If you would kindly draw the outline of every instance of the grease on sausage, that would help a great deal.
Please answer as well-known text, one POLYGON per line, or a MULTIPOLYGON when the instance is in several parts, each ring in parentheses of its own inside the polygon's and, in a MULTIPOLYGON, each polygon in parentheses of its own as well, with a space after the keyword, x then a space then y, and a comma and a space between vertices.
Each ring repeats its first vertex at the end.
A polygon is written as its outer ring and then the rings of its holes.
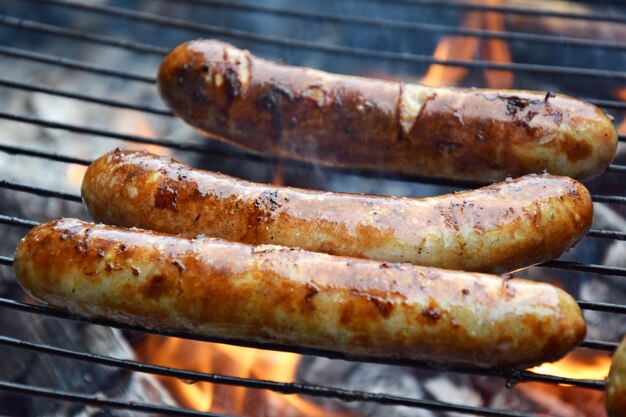
POLYGON ((208 238, 193 239, 147 231, 92 224, 72 219, 63 219, 34 227, 17 246, 14 268, 18 281, 32 295, 54 307, 89 317, 101 317, 154 328, 193 332, 201 335, 315 348, 361 356, 411 359, 440 363, 469 364, 482 367, 526 367, 561 357, 583 339, 586 329, 579 306, 567 293, 551 285, 518 279, 505 280, 493 275, 449 271, 406 264, 388 264, 354 258, 340 257, 271 245, 253 246, 208 238))
POLYGON ((490 182, 531 173, 547 172, 582 179, 595 177, 604 171, 613 158, 617 145, 617 133, 613 123, 597 106, 565 95, 528 91, 446 88, 430 88, 420 85, 332 74, 311 69, 288 66, 258 58, 229 44, 214 40, 195 40, 176 47, 162 62, 158 76, 160 95, 177 116, 207 135, 246 148, 277 156, 348 168, 371 169, 438 178, 490 182))
POLYGON ((471 191, 423 199, 413 199, 314 191, 253 183, 215 173, 193 169, 166 157, 160 157, 144 152, 127 152, 116 150, 99 158, 87 169, 82 186, 83 201, 93 218, 104 223, 194 236, 199 234, 252 244, 276 244, 333 254, 464 270, 488 272, 507 272, 557 257, 582 237, 592 224, 593 208, 589 193, 583 185, 569 178, 544 175, 532 175, 471 191))

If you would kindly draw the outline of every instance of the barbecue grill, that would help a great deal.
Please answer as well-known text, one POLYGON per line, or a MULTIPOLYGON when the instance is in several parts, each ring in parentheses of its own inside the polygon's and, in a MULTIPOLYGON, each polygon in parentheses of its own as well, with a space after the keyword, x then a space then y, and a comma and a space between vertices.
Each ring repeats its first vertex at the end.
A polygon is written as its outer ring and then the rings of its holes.
MULTIPOLYGON (((346 9, 363 10, 362 14, 341 13, 341 7, 322 12, 305 7, 306 2, 295 2, 287 7, 267 6, 253 2, 236 4, 225 0, 189 0, 174 2, 161 1, 161 7, 135 0, 128 9, 101 2, 84 2, 69 0, 30 0, 0 5, 0 12, 17 15, 0 15, 0 33, 4 33, 0 54, 7 63, 38 63, 62 74, 83 74, 96 82, 104 77, 119 83, 140 84, 147 90, 154 89, 156 66, 152 73, 139 73, 98 63, 68 58, 43 48, 23 47, 18 37, 35 34, 66 43, 69 48, 79 43, 98 52, 99 48, 117 49, 154 58, 157 63, 177 42, 166 45, 144 42, 145 34, 129 37, 109 30, 105 35, 92 31, 89 26, 95 22, 103 26, 122 20, 127 24, 150 28, 151 33, 173 32, 181 41, 195 37, 215 37, 250 49, 258 55, 268 54, 284 58, 290 64, 307 64, 309 55, 322 56, 332 62, 343 56, 374 72, 384 67, 398 66, 401 72, 423 73, 430 64, 464 68, 470 71, 493 70, 510 71, 528 81, 524 88, 533 88, 532 79, 544 77, 567 78, 574 84, 611 82, 614 87, 625 87, 626 73, 622 70, 626 45, 624 41, 510 31, 502 32, 405 20, 393 9, 457 15, 469 12, 495 12, 506 16, 554 18, 566 23, 580 21, 606 23, 626 30, 626 7, 591 5, 596 11, 583 13, 539 7, 540 1, 527 1, 530 6, 427 0, 342 0, 346 9), (556 47, 589 52, 600 51, 614 60, 605 68, 586 61, 579 66, 518 62, 501 63, 484 60, 439 59, 426 52, 379 49, 350 40, 325 42, 304 34, 299 39, 275 31, 199 22, 158 13, 169 7, 211 9, 217 13, 250 15, 307 25, 324 25, 342 33, 337 39, 348 38, 348 30, 400 32, 405 36, 432 38, 451 35, 503 40, 531 48, 556 47), (84 16, 87 23, 78 27, 62 26, 55 17, 64 13, 84 16), (389 8, 389 16, 372 15, 366 12, 383 3, 389 8), (42 8, 26 16, 17 3, 25 3, 42 8), (48 21, 46 14, 49 10, 55 13, 48 21)), ((488 408, 304 383, 287 383, 196 372, 58 347, 7 336, 0 330, 0 345, 13 350, 24 350, 142 373, 292 394, 412 407, 418 409, 486 416, 531 417, 535 415, 520 411, 488 408)), ((59 121, 1 108, 0 126, 23 124, 75 136, 84 141, 89 137, 163 147, 188 155, 233 161, 237 164, 251 162, 269 167, 279 164, 285 169, 335 175, 423 183, 434 183, 426 179, 367 171, 343 171, 257 155, 205 139, 185 141, 127 133, 75 121, 59 121)), ((77 318, 29 301, 0 297, 0 309, 15 310, 37 316, 49 316, 132 331, 347 360, 431 369, 439 372, 488 376, 510 386, 529 381, 550 384, 565 384, 590 390, 604 390, 604 381, 557 377, 529 371, 485 370, 456 366, 444 369, 426 363, 347 356, 308 348, 255 343, 249 341, 199 337, 191 334, 149 329, 109 321, 77 318)), ((134 402, 0 379, 0 390, 23 396, 34 396, 101 407, 169 415, 219 415, 170 406, 134 402)), ((114 98, 102 93, 75 92, 68 88, 0 75, 0 87, 4 91, 22 91, 169 118, 172 113, 159 105, 129 103, 124 97, 114 98)), ((81 155, 25 144, 16 144, 0 138, 0 151, 14 158, 18 156, 87 166, 92 160, 81 155)), ((74 192, 36 185, 25 180, 1 179, 0 191, 34 195, 49 199, 81 203, 81 197, 74 192)), ((542 264, 537 270, 558 270, 575 271, 585 275, 626 277, 626 267, 559 259, 542 264)), ((613 204, 619 212, 626 201, 626 194, 606 193, 608 183, 619 184, 626 167, 615 161, 604 175, 590 184, 594 202, 613 204)), ((626 112, 626 103, 604 94, 583 97, 614 115, 618 124, 626 112)), ((626 304, 579 300, 582 309, 613 315, 626 315, 626 304)), ((19 229, 24 233, 39 222, 0 211, 0 222, 5 230, 19 229)), ((626 241, 626 231, 593 228, 584 239, 626 241)), ((618 344, 613 341, 586 339, 583 349, 612 352, 618 344)), ((13 263, 10 251, 0 255, 3 273, 8 274, 13 263)), ((336 61, 334 70, 352 71, 336 61)), ((468 185, 446 183, 455 190, 468 185)), ((68 214, 61 210, 56 217, 68 214)), ((570 89, 577 94, 577 85, 570 89)))

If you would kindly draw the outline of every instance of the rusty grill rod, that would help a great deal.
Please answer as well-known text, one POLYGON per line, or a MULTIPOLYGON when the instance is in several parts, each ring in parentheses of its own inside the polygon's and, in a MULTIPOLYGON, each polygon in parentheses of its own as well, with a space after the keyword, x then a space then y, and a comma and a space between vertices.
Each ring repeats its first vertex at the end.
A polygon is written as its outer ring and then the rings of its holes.
MULTIPOLYGON (((603 390, 605 385, 604 381, 571 378, 546 375, 526 370, 489 369, 467 366, 442 366, 426 362, 406 360, 351 356, 331 351, 295 346, 287 346, 275 344, 252 342, 243 340, 201 336, 193 333, 148 328, 100 319, 71 315, 67 313, 40 305, 20 302, 0 297, 0 307, 9 308, 17 311, 69 320, 150 334, 181 338, 212 343, 220 343, 260 349, 267 349, 308 355, 312 355, 353 362, 365 362, 423 369, 437 370, 465 374, 495 377, 505 379, 508 386, 526 382, 537 382, 549 384, 566 384, 588 389, 603 390)), ((610 342, 587 340, 580 346, 587 348, 594 346, 600 346, 599 350, 613 351, 617 344, 610 342)), ((216 382, 223 377, 227 382, 230 377, 197 372, 195 376, 180 376, 184 379, 197 380, 197 376, 208 376, 207 382, 216 382)), ((175 368, 163 368, 180 372, 187 371, 175 368)), ((236 378, 231 381, 250 380, 247 378, 236 378)), ((2 341, 6 337, 0 336, 0 345, 2 341)), ((252 386, 252 388, 272 388, 264 387, 252 386)), ((19 343, 32 343, 24 340, 19 343)), ((306 391, 300 393, 309 395, 306 391)))
POLYGON ((358 57, 377 58, 396 61, 453 66, 482 69, 503 70, 573 76, 610 78, 626 80, 626 72, 609 70, 589 69, 577 67, 566 67, 538 64, 510 63, 502 63, 480 60, 441 60, 428 55, 423 55, 358 48, 340 45, 321 43, 256 33, 193 22, 135 10, 91 4, 84 4, 69 0, 27 0, 32 2, 56 5, 113 16, 159 25, 230 38, 296 48, 358 57))

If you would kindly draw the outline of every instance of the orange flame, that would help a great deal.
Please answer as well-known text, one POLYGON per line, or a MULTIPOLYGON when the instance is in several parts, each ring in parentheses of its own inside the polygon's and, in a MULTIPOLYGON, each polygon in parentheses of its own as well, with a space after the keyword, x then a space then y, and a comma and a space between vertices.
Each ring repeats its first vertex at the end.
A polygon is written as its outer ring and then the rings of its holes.
POLYGON ((87 167, 82 165, 76 164, 70 164, 66 171, 66 181, 70 184, 72 188, 79 189, 82 183, 83 178, 87 167))
POLYGON ((608 374, 612 360, 609 356, 599 355, 584 356, 577 351, 554 363, 546 363, 531 369, 533 372, 561 377, 569 377, 579 379, 584 379, 603 380, 608 374))
MULTIPOLYGON (((293 382, 300 358, 297 354, 254 349, 220 344, 208 343, 151 335, 136 346, 136 352, 140 359, 161 365, 207 373, 260 380, 268 380, 280 382, 293 382)), ((186 382, 174 378, 160 377, 162 382, 182 406, 198 410, 250 416, 282 415, 316 417, 330 416, 335 417, 348 416, 348 413, 334 412, 308 402, 296 395, 286 395, 264 390, 259 390, 201 382, 186 382)))
MULTIPOLYGON (((446 36, 441 39, 434 52, 433 57, 439 60, 469 60, 473 59, 478 49, 479 41, 477 37, 455 36, 446 36)), ((453 67, 434 64, 429 67, 426 75, 419 81, 425 85, 435 87, 450 85, 457 85, 466 75, 468 70, 461 67, 453 67)), ((465 16, 462 22, 461 27, 469 29, 477 29, 481 27, 482 18, 480 12, 469 12, 465 16)))
MULTIPOLYGON (((120 130, 126 133, 151 138, 156 138, 157 134, 153 130, 148 121, 141 113, 133 112, 124 112, 116 121, 120 130)), ((152 144, 146 144, 130 142, 126 142, 124 146, 126 149, 133 150, 137 150, 144 149, 152 153, 163 156, 172 156, 172 151, 164 147, 152 144)))
MULTIPOLYGON (((433 57, 440 60, 471 60, 478 56, 488 61, 506 63, 511 62, 511 56, 508 45, 505 41, 498 39, 488 39, 480 40, 476 37, 470 36, 447 36, 441 39, 434 52, 433 57)), ((467 69, 460 67, 450 67, 435 64, 430 66, 426 74, 419 82, 432 87, 458 85, 468 73, 467 69)), ((483 29, 500 32, 505 30, 502 13, 492 12, 483 13, 479 12, 469 12, 465 16, 460 26, 467 29, 483 29)), ((514 79, 512 72, 499 70, 485 70, 484 74, 487 85, 492 88, 512 88, 514 79)), ((500 5, 502 0, 488 0, 484 3, 491 5, 500 5)))

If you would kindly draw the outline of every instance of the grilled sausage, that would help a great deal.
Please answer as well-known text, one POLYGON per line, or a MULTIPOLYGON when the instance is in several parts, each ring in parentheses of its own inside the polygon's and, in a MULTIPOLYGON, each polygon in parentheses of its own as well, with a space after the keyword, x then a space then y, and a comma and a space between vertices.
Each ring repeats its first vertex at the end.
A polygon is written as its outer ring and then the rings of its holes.
POLYGON ((252 183, 215 173, 192 169, 167 157, 160 157, 144 152, 127 152, 116 150, 97 159, 87 170, 82 186, 83 201, 93 218, 104 223, 194 236, 199 234, 252 244, 275 244, 340 255, 480 272, 507 272, 557 257, 581 237, 591 225, 593 208, 589 193, 583 185, 569 178, 544 175, 532 175, 472 191, 422 199, 415 199, 323 192, 252 183))
POLYGON ((178 46, 163 61, 158 74, 158 83, 161 95, 172 111, 189 124, 211 137, 263 153, 339 167, 377 170, 439 178, 468 180, 486 183, 531 173, 547 172, 582 179, 594 177, 603 172, 615 155, 618 134, 612 121, 596 106, 567 96, 542 92, 445 88, 429 88, 421 85, 331 74, 311 69, 288 66, 258 58, 246 51, 216 40, 197 40, 178 46))
POLYGON ((586 328, 578 305, 568 294, 551 285, 516 279, 505 280, 497 276, 442 270, 405 264, 388 264, 354 258, 340 257, 271 245, 253 246, 209 238, 186 238, 141 230, 91 224, 72 219, 62 219, 35 227, 17 246, 14 267, 18 281, 29 293, 54 307, 83 315, 107 318, 154 328, 190 331, 203 335, 311 347, 362 356, 402 358, 444 363, 462 363, 485 367, 524 367, 560 357, 583 339, 586 328))
POLYGON ((606 382, 605 397, 606 409, 609 417, 622 417, 626 416, 626 337, 624 337, 614 354, 608 378, 606 382))

